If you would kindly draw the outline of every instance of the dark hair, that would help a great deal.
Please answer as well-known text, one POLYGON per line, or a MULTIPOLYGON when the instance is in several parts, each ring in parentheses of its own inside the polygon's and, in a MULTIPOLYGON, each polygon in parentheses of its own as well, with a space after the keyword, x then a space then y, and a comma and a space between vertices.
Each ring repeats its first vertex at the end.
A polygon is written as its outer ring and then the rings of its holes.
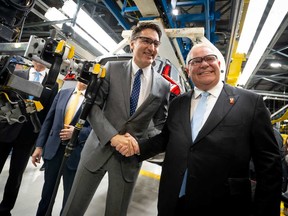
POLYGON ((159 41, 162 35, 162 32, 160 28, 157 24, 150 22, 143 22, 141 23, 140 23, 133 29, 131 37, 131 40, 135 40, 136 37, 140 35, 140 32, 146 29, 152 29, 156 31, 159 37, 159 41))

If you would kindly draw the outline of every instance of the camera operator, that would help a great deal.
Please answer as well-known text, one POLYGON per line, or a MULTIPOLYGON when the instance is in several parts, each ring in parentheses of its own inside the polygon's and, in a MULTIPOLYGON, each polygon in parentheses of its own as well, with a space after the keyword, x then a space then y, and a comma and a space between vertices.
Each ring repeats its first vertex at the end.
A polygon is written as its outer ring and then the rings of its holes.
MULTIPOLYGON (((2 201, 0 205, 0 215, 2 216, 11 215, 10 211, 13 209, 17 198, 23 175, 33 149, 38 133, 33 132, 34 128, 31 121, 28 117, 26 122, 20 123, 17 122, 11 125, 6 122, 0 122, 0 174, 1 172, 10 152, 11 152, 11 157, 9 169, 9 175, 5 187, 2 201)), ((48 70, 45 66, 33 61, 34 68, 32 67, 27 70, 16 70, 12 73, 27 80, 39 82, 45 84, 48 70)), ((44 88, 40 97, 38 98, 34 97, 33 100, 40 101, 44 108, 37 114, 41 125, 44 120, 46 115, 47 114, 55 96, 58 91, 58 85, 56 82, 52 89, 44 88)), ((18 93, 15 91, 11 91, 16 95, 10 95, 12 100, 15 99, 18 93)), ((29 95, 21 94, 22 99, 28 99, 29 95)))

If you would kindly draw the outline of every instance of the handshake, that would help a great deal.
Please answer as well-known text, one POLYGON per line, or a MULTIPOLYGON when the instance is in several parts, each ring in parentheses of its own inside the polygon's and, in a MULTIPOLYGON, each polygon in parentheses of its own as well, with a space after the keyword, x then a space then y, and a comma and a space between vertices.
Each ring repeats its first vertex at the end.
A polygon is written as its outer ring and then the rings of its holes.
POLYGON ((111 140, 111 146, 115 147, 116 150, 124 156, 128 157, 133 155, 135 154, 139 154, 140 152, 139 146, 138 143, 135 138, 128 133, 127 133, 123 135, 116 134, 111 140))

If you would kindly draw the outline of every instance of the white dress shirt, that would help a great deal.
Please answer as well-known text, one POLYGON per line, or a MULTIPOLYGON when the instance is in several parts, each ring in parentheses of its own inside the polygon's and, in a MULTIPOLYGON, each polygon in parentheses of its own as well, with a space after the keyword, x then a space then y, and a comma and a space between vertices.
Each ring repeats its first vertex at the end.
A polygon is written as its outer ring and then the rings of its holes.
MULTIPOLYGON (((202 127, 206 121, 212 110, 223 88, 223 84, 224 85, 222 81, 219 81, 217 85, 213 88, 208 91, 210 94, 207 99, 207 104, 208 104, 204 115, 203 120, 201 127, 202 129, 202 127)), ((198 104, 200 99, 200 95, 203 91, 199 89, 196 87, 194 87, 194 91, 191 102, 190 119, 190 121, 192 121, 193 115, 196 108, 198 104)))
MULTIPOLYGON (((36 73, 34 72, 36 72, 35 68, 31 67, 33 68, 30 68, 29 73, 29 81, 34 81, 35 79, 36 73)), ((40 74, 40 76, 39 83, 43 84, 42 83, 44 79, 46 74, 48 74, 48 69, 46 69, 42 71, 38 71, 40 74)))

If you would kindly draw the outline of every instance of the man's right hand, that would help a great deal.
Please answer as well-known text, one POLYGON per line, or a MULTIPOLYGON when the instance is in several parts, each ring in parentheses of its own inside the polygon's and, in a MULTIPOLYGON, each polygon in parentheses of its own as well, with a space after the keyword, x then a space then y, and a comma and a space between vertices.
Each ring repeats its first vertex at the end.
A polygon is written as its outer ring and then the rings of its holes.
POLYGON ((139 154, 139 148, 138 143, 134 137, 133 137, 128 133, 127 133, 123 135, 116 134, 111 140, 111 145, 120 153, 124 156, 128 157, 133 155, 135 154, 139 154))
POLYGON ((36 147, 36 148, 33 153, 32 155, 32 159, 30 160, 32 160, 32 164, 36 167, 37 167, 37 162, 38 164, 42 161, 41 160, 43 149, 40 147, 36 147))

